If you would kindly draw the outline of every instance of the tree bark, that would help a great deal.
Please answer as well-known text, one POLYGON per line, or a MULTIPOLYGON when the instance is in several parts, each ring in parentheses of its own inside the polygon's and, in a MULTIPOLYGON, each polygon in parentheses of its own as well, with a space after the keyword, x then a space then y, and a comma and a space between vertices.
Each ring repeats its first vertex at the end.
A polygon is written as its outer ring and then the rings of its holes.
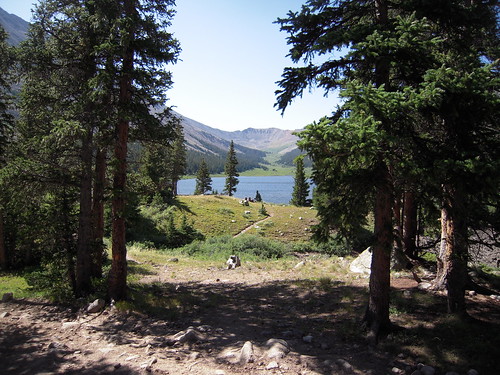
POLYGON ((447 298, 448 312, 460 315, 466 315, 465 296, 465 288, 467 281, 468 239, 463 204, 463 195, 459 186, 446 185, 444 188, 444 199, 441 217, 441 225, 442 229, 440 250, 437 261, 437 273, 433 284, 433 288, 438 290, 447 289, 447 298))
POLYGON ((7 269, 8 265, 7 249, 6 248, 4 238, 4 227, 2 210, 0 208, 0 269, 3 270, 7 269))
POLYGON ((390 275, 390 260, 393 237, 392 234, 392 216, 391 212, 392 204, 392 199, 390 179, 387 167, 384 163, 380 169, 381 177, 381 181, 377 187, 374 217, 375 217, 375 243, 372 247, 372 256, 371 271, 369 285, 370 292, 368 305, 364 320, 369 330, 369 339, 377 341, 381 333, 386 332, 390 329, 389 309, 390 275))
POLYGON ((105 148, 102 148, 97 151, 95 159, 95 178, 93 192, 93 202, 92 211, 94 235, 94 240, 91 263, 92 262, 91 268, 92 276, 98 278, 102 277, 102 268, 104 248, 104 196, 106 177, 106 157, 107 153, 105 148))
MULTIPOLYGON (((122 60, 123 60, 119 99, 120 107, 120 116, 115 129, 115 142, 114 155, 116 164, 113 182, 113 190, 112 213, 113 217, 112 230, 112 263, 109 278, 108 291, 109 297, 115 300, 124 300, 127 296, 127 286, 126 282, 127 272, 126 247, 126 203, 125 196, 126 192, 127 150, 129 127, 129 121, 126 112, 131 101, 132 93, 132 74, 134 67, 134 50, 130 43, 134 37, 134 32, 133 27, 130 23, 129 29, 124 31, 128 37, 124 38, 127 44, 124 47, 122 60)), ((134 0, 124 0, 124 14, 126 18, 132 19, 135 11, 134 0)))
POLYGON ((403 220, 403 243, 404 253, 411 259, 415 259, 417 255, 416 252, 417 219, 417 207, 415 199, 415 193, 412 191, 406 191, 404 199, 403 220))
POLYGON ((76 295, 81 296, 86 295, 91 292, 92 288, 91 277, 91 254, 93 246, 92 235, 92 139, 93 137, 92 130, 89 129, 87 134, 83 137, 82 142, 81 156, 82 166, 80 182, 80 205, 77 250, 76 273, 76 295))

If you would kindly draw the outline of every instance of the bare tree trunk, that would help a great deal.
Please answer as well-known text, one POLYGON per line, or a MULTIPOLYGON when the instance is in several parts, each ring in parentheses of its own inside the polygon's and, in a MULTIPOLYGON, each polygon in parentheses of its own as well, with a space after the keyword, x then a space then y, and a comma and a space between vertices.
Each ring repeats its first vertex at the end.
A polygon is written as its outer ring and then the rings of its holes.
POLYGON ((404 252, 409 258, 414 259, 417 257, 416 250, 417 220, 417 207, 415 199, 415 193, 412 191, 406 191, 404 200, 403 237, 403 244, 404 252))
POLYGON ((466 220, 464 220, 463 195, 459 187, 448 185, 444 187, 444 199, 441 217, 441 244, 437 262, 437 273, 432 288, 440 290, 447 289, 448 312, 460 315, 466 315, 465 297, 465 287, 467 279, 468 240, 466 220))
POLYGON ((106 149, 99 149, 96 154, 95 171, 95 175, 92 212, 94 232, 94 239, 91 270, 93 277, 102 277, 102 268, 104 248, 104 196, 106 176, 106 149))
MULTIPOLYGON (((120 80, 120 92, 119 96, 120 108, 120 118, 116 126, 114 155, 116 164, 113 182, 113 190, 112 213, 113 217, 112 230, 112 264, 109 279, 108 289, 109 297, 118 300, 122 300, 126 299, 127 293, 127 286, 126 282, 127 272, 126 247, 126 203, 125 196, 126 192, 127 152, 127 148, 129 128, 129 122, 124 112, 128 107, 131 101, 132 87, 132 74, 134 67, 134 50, 130 43, 133 39, 134 35, 133 25, 130 25, 128 30, 124 30, 128 37, 128 44, 124 47, 122 73, 120 80)), ((135 8, 133 0, 123 0, 125 17, 132 18, 135 8)))
POLYGON ((1 270, 5 270, 8 266, 8 262, 7 251, 5 244, 4 237, 4 227, 2 210, 0 208, 0 268, 1 270))
POLYGON ((381 167, 382 182, 377 188, 375 207, 375 226, 374 230, 376 239, 372 251, 372 256, 371 271, 369 285, 370 290, 368 307, 365 315, 364 320, 369 330, 369 339, 377 342, 379 335, 383 332, 387 332, 390 328, 389 310, 390 274, 390 260, 393 237, 392 234, 392 217, 391 212, 392 200, 390 179, 386 164, 381 167))
POLYGON ((80 205, 78 235, 77 250, 76 273, 76 294, 81 296, 90 293, 92 289, 91 276, 91 254, 93 246, 92 235, 92 139, 93 135, 90 129, 82 140, 82 147, 81 156, 82 166, 80 184, 80 205))

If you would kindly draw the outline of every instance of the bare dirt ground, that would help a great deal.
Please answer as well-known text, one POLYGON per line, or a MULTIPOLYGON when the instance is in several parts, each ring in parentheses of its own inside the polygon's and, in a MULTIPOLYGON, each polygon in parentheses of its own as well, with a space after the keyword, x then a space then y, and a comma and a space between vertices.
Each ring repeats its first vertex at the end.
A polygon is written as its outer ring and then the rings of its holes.
MULTIPOLYGON (((16 300, 0 304, 0 374, 149 374, 303 374, 411 374, 422 359, 409 352, 387 351, 386 347, 370 347, 360 334, 359 324, 366 301, 367 278, 345 281, 326 278, 312 281, 300 276, 296 268, 269 270, 246 264, 235 270, 226 270, 221 267, 187 269, 179 262, 166 265, 151 265, 155 271, 144 271, 141 282, 132 286, 136 293, 153 296, 173 304, 169 315, 159 307, 156 315, 122 311, 108 305, 102 313, 89 314, 80 309, 59 306, 39 301, 16 300)), ((468 297, 478 314, 496 323, 500 322, 499 303, 480 296, 468 297)), ((416 290, 417 283, 409 277, 392 279, 394 293, 402 294, 421 293, 416 290)), ((444 368, 436 373, 446 373, 444 368)))

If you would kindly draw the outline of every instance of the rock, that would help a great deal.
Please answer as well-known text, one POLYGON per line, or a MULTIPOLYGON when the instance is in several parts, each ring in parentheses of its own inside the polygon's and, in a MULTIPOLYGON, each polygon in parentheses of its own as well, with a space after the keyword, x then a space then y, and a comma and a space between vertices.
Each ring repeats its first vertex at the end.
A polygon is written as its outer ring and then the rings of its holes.
POLYGON ((225 371, 223 370, 215 370, 214 375, 226 375, 225 371))
POLYGON ((80 323, 76 322, 65 322, 63 323, 62 324, 62 329, 69 329, 77 327, 80 323))
POLYGON ((248 341, 246 341, 242 348, 240 352, 239 363, 242 365, 254 362, 254 353, 253 346, 252 342, 248 341))
POLYGON ((470 369, 469 371, 468 369, 467 375, 479 375, 479 372, 478 371, 474 369, 470 369))
POLYGON ((7 293, 4 293, 2 297, 2 302, 9 302, 13 300, 13 293, 11 292, 7 293))
POLYGON ((266 367, 267 370, 275 369, 279 368, 279 364, 275 361, 273 361, 269 363, 266 367))
POLYGON ((428 282, 422 282, 418 284, 417 288, 420 290, 429 290, 427 289, 431 288, 432 284, 428 282))
POLYGON ((290 351, 290 348, 288 344, 285 340, 277 339, 270 339, 266 342, 266 346, 268 349, 266 355, 269 359, 276 358, 282 358, 286 356, 290 351))
POLYGON ((369 247, 361 253, 357 258, 352 261, 349 267, 350 271, 354 273, 359 273, 369 275, 370 273, 371 266, 372 252, 371 247, 369 247))
POLYGON ((490 295, 490 298, 497 301, 500 301, 500 295, 490 295))
POLYGON ((0 314, 0 318, 5 318, 11 315, 10 314, 9 312, 8 312, 4 312, 0 314))
POLYGON ((191 344, 196 342, 203 341, 205 338, 203 334, 192 327, 190 327, 185 331, 181 331, 171 337, 172 340, 181 344, 187 343, 191 344))
POLYGON ((239 256, 235 255, 231 255, 227 261, 226 263, 227 267, 227 269, 234 269, 241 266, 241 262, 239 256))
POLYGON ((177 258, 171 258, 167 261, 170 262, 175 263, 179 262, 179 259, 177 258))
POLYGON ((433 367, 426 365, 425 365, 420 368, 421 375, 434 375, 435 373, 435 369, 433 367))
POLYGON ((307 261, 303 260, 301 261, 294 266, 294 269, 297 269, 302 267, 307 263, 305 262, 307 261))
POLYGON ((306 343, 312 343, 313 339, 313 336, 309 335, 307 335, 303 337, 302 340, 306 343))
POLYGON ((87 310, 86 308, 87 313, 97 313, 101 311, 104 307, 105 305, 105 301, 102 299, 96 299, 95 301, 88 305, 87 310))
POLYGON ((343 359, 338 359, 334 362, 344 371, 347 372, 352 372, 353 368, 351 364, 347 361, 343 359))
POLYGON ((466 293, 470 296, 475 296, 477 294, 476 291, 472 290, 471 290, 466 293))

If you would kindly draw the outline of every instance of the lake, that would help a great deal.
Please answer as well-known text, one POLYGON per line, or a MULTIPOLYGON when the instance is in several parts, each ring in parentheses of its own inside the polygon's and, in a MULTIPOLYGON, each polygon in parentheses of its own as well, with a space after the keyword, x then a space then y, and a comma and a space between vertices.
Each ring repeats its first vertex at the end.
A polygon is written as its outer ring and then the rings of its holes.
MULTIPOLYGON (((234 196, 242 199, 246 197, 255 198, 256 192, 258 190, 264 202, 283 204, 289 204, 291 199, 294 185, 294 176, 240 176, 238 184, 234 196)), ((192 195, 195 189, 196 179, 187 179, 178 181, 178 195, 192 195)), ((225 177, 212 177, 212 189, 222 194, 225 182, 225 177)))

